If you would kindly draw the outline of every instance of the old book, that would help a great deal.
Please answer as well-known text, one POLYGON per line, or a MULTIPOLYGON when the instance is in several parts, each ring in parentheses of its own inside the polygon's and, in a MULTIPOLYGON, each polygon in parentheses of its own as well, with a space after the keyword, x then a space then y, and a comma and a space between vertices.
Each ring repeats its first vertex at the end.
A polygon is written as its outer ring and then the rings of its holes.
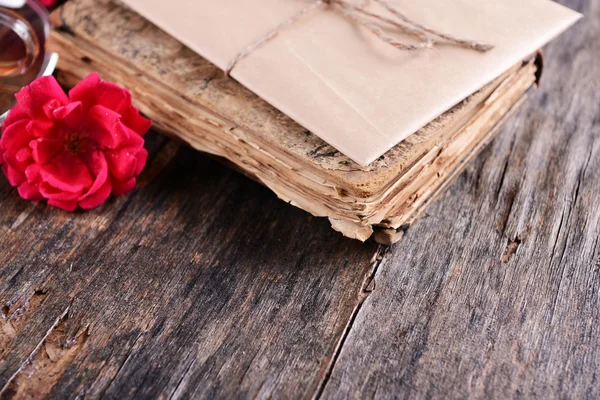
POLYGON ((112 0, 71 0, 52 15, 54 26, 49 47, 61 55, 59 66, 61 78, 67 85, 97 70, 103 78, 124 85, 132 91, 137 106, 152 119, 161 130, 182 139, 197 149, 223 158, 271 189, 282 199, 315 215, 329 218, 334 228, 349 237, 364 240, 372 236, 382 243, 392 243, 478 151, 490 141, 503 117, 525 98, 540 72, 539 58, 530 58, 516 64, 491 82, 395 146, 368 166, 361 166, 285 115, 233 79, 225 77, 222 71, 130 9, 112 0))
POLYGON ((223 70, 232 68, 230 75, 262 98, 359 164, 366 165, 449 109, 501 75, 576 21, 581 15, 550 0, 504 0, 492 1, 470 0, 218 0, 121 0, 133 9, 223 70), (420 50, 396 47, 383 39, 383 35, 395 43, 425 47, 420 50), (463 41, 450 40, 448 34, 463 41))

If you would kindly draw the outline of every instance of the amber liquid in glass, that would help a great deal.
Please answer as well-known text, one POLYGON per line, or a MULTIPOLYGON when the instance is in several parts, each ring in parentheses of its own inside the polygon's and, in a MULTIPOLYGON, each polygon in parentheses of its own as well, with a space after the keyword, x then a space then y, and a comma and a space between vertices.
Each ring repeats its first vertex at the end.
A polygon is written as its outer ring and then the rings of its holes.
POLYGON ((43 49, 47 24, 47 15, 42 7, 33 1, 29 1, 17 9, 11 9, 0 6, 0 116, 15 104, 14 94, 22 87, 36 78, 41 68, 43 49))

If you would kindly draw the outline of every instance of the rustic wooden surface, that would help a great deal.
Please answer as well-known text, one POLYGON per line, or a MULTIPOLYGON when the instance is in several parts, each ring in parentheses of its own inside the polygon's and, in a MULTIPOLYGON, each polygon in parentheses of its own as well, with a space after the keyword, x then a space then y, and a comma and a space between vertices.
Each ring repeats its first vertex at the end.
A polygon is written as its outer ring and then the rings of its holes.
POLYGON ((0 388, 3 398, 187 398, 191 396, 214 398, 354 398, 466 398, 599 398, 600 358, 600 0, 563 1, 588 17, 546 49, 547 67, 542 86, 485 151, 409 231, 397 245, 388 248, 341 238, 328 224, 282 202, 264 188, 193 151, 153 134, 148 144, 153 157, 138 189, 91 212, 69 214, 20 200, 2 177, 0 186, 0 388))

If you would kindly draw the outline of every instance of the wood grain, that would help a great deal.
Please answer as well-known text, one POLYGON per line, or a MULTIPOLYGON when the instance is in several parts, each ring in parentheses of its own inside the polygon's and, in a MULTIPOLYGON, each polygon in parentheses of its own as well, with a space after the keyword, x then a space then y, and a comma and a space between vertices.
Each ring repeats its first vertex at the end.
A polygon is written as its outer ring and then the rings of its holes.
POLYGON ((0 386, 4 398, 392 398, 600 398, 597 372, 600 368, 600 206, 600 40, 600 0, 563 0, 566 4, 583 12, 587 17, 546 49, 547 67, 541 88, 511 120, 492 143, 394 247, 385 248, 369 243, 362 245, 331 232, 328 224, 284 203, 262 187, 191 150, 152 134, 148 145, 154 156, 137 191, 91 212, 70 214, 22 201, 2 178, 0 184, 0 386))
POLYGON ((414 226, 394 248, 387 252, 374 278, 376 287, 359 311, 323 392, 323 398, 468 398, 600 398, 597 372, 600 368, 600 310, 597 303, 600 292, 600 209, 598 201, 600 190, 600 58, 600 1, 571 1, 566 3, 587 15, 586 19, 546 49, 547 68, 541 92, 534 95, 526 108, 510 121, 494 142, 447 193, 446 197, 428 210, 429 215, 414 226))
MULTIPOLYGON (((0 241, 0 301, 4 308, 0 377, 4 395, 9 398, 98 396, 148 398, 161 397, 271 395, 275 396, 310 395, 324 374, 339 339, 360 298, 361 285, 371 270, 371 259, 377 248, 374 244, 362 245, 331 232, 327 223, 309 218, 304 212, 284 203, 266 189, 185 147, 156 178, 128 197, 115 200, 92 212, 69 214, 21 201, 2 179, 2 219, 0 241)), ((173 150, 164 146, 148 170, 153 175, 173 150)))

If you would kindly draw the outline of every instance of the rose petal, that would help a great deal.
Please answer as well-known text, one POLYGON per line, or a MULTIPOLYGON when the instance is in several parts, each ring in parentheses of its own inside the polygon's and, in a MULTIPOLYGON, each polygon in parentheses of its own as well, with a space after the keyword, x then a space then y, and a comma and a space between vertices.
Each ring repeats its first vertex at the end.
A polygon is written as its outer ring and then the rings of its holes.
POLYGON ((121 181, 113 180, 111 181, 112 185, 112 193, 118 196, 121 196, 126 194, 132 190, 135 187, 136 183, 136 178, 132 178, 126 181, 121 181))
POLYGON ((107 181, 108 177, 108 169, 107 162, 103 153, 99 151, 93 151, 85 154, 84 159, 91 173, 95 178, 94 182, 90 188, 80 199, 81 200, 96 193, 100 189, 104 186, 107 181))
POLYGON ((32 119, 47 119, 44 108, 45 104, 54 99, 58 101, 62 105, 68 104, 69 100, 68 98, 56 80, 53 76, 42 76, 20 90, 15 96, 18 102, 32 119))
POLYGON ((132 100, 130 92, 114 83, 110 82, 101 81, 98 95, 96 99, 96 103, 112 110, 123 116, 128 111, 132 104, 132 100))
POLYGON ((45 182, 41 182, 39 185, 39 190, 42 195, 47 199, 51 199, 61 201, 73 201, 77 202, 82 195, 84 191, 72 192, 66 192, 56 188, 52 186, 45 182))
POLYGON ((137 108, 131 105, 126 112, 122 116, 122 121, 125 125, 138 134, 142 136, 146 134, 152 125, 152 121, 141 116, 137 108))
POLYGON ((91 107, 85 118, 82 128, 88 138, 96 142, 100 147, 104 148, 115 149, 122 146, 129 138, 128 128, 123 125, 120 120, 121 116, 113 111, 101 105, 96 105, 91 107))
POLYGON ((31 150, 27 147, 20 149, 15 155, 16 162, 17 161, 21 163, 28 161, 31 157, 32 155, 31 150))
POLYGON ((25 177, 24 173, 23 173, 9 165, 10 164, 6 163, 2 165, 2 169, 9 182, 11 186, 15 187, 19 185, 25 181, 25 177))
POLYGON ((125 181, 135 176, 138 163, 136 156, 137 152, 133 153, 127 149, 119 149, 121 150, 107 151, 106 150, 105 155, 108 165, 109 172, 119 181, 125 181))
POLYGON ((125 127, 127 133, 128 139, 122 143, 121 148, 126 148, 133 152, 136 152, 144 146, 144 141, 143 137, 129 128, 125 127))
POLYGON ((7 116, 2 126, 3 131, 6 127, 14 123, 19 120, 25 119, 29 119, 28 114, 25 109, 22 105, 17 103, 16 105, 12 107, 7 116))
POLYGON ((139 115, 139 110, 132 105, 131 93, 126 89, 114 83, 102 81, 97 73, 93 73, 89 75, 69 92, 69 96, 72 101, 82 101, 84 110, 88 110, 94 106, 99 105, 113 111, 122 116, 122 122, 128 127, 140 135, 144 135, 149 129, 152 123, 151 121, 139 115))
POLYGON ((40 175, 43 181, 47 183, 51 186, 59 190, 73 193, 80 192, 92 185, 93 180, 88 169, 83 160, 79 156, 67 153, 62 153, 54 159, 52 163, 40 167, 40 175))
POLYGON ((51 99, 44 104, 43 107, 45 117, 50 120, 54 118, 53 116, 53 112, 58 108, 62 107, 62 105, 59 100, 55 99, 51 99))
POLYGON ((96 104, 97 93, 99 89, 100 79, 98 72, 92 72, 87 77, 82 80, 69 91, 69 97, 72 101, 76 101, 81 102, 85 114, 92 106, 96 104))
POLYGON ((39 176, 40 166, 37 164, 33 163, 26 168, 24 172, 27 180, 30 184, 31 183, 37 180, 39 176))
POLYGON ((55 207, 60 208, 64 210, 69 212, 73 212, 76 208, 78 203, 74 202, 68 201, 63 201, 51 199, 49 201, 48 199, 48 204, 55 207))
POLYGON ((37 163, 42 164, 47 164, 63 152, 64 148, 64 142, 59 140, 47 139, 38 139, 30 142, 29 145, 32 150, 32 154, 33 158, 37 163))
POLYGON ((148 151, 143 148, 138 151, 138 152, 135 157, 136 159, 136 163, 135 176, 137 176, 141 173, 144 168, 145 167, 148 155, 148 151))
POLYGON ((21 197, 27 200, 38 201, 42 200, 44 198, 41 194, 39 190, 38 185, 27 182, 25 182, 18 186, 18 192, 21 197))
POLYGON ((24 172, 27 166, 31 163, 29 159, 23 162, 19 161, 17 158, 17 153, 13 152, 6 152, 3 154, 4 164, 5 165, 7 165, 16 170, 24 176, 24 172))
POLYGON ((89 209, 94 208, 98 206, 107 200, 110 195, 112 187, 110 182, 105 182, 105 184, 101 187, 93 194, 81 201, 80 200, 79 206, 83 209, 89 209))
POLYGON ((56 119, 64 120, 69 129, 74 130, 80 130, 83 120, 83 107, 81 101, 75 101, 54 110, 53 115, 56 119))
POLYGON ((4 151, 9 150, 16 152, 22 148, 27 146, 32 138, 32 136, 27 132, 27 128, 28 120, 23 119, 16 122, 5 127, 0 138, 0 146, 4 151))
POLYGON ((60 127, 56 127, 55 121, 34 120, 36 121, 30 120, 27 126, 27 131, 33 136, 40 138, 52 138, 57 136, 58 132, 60 132, 60 127))
POLYGON ((132 103, 130 92, 114 83, 102 81, 97 73, 92 73, 78 84, 69 92, 69 96, 72 101, 80 101, 84 104, 84 109, 87 110, 95 105, 101 105, 119 114, 123 114, 127 112, 132 103))

